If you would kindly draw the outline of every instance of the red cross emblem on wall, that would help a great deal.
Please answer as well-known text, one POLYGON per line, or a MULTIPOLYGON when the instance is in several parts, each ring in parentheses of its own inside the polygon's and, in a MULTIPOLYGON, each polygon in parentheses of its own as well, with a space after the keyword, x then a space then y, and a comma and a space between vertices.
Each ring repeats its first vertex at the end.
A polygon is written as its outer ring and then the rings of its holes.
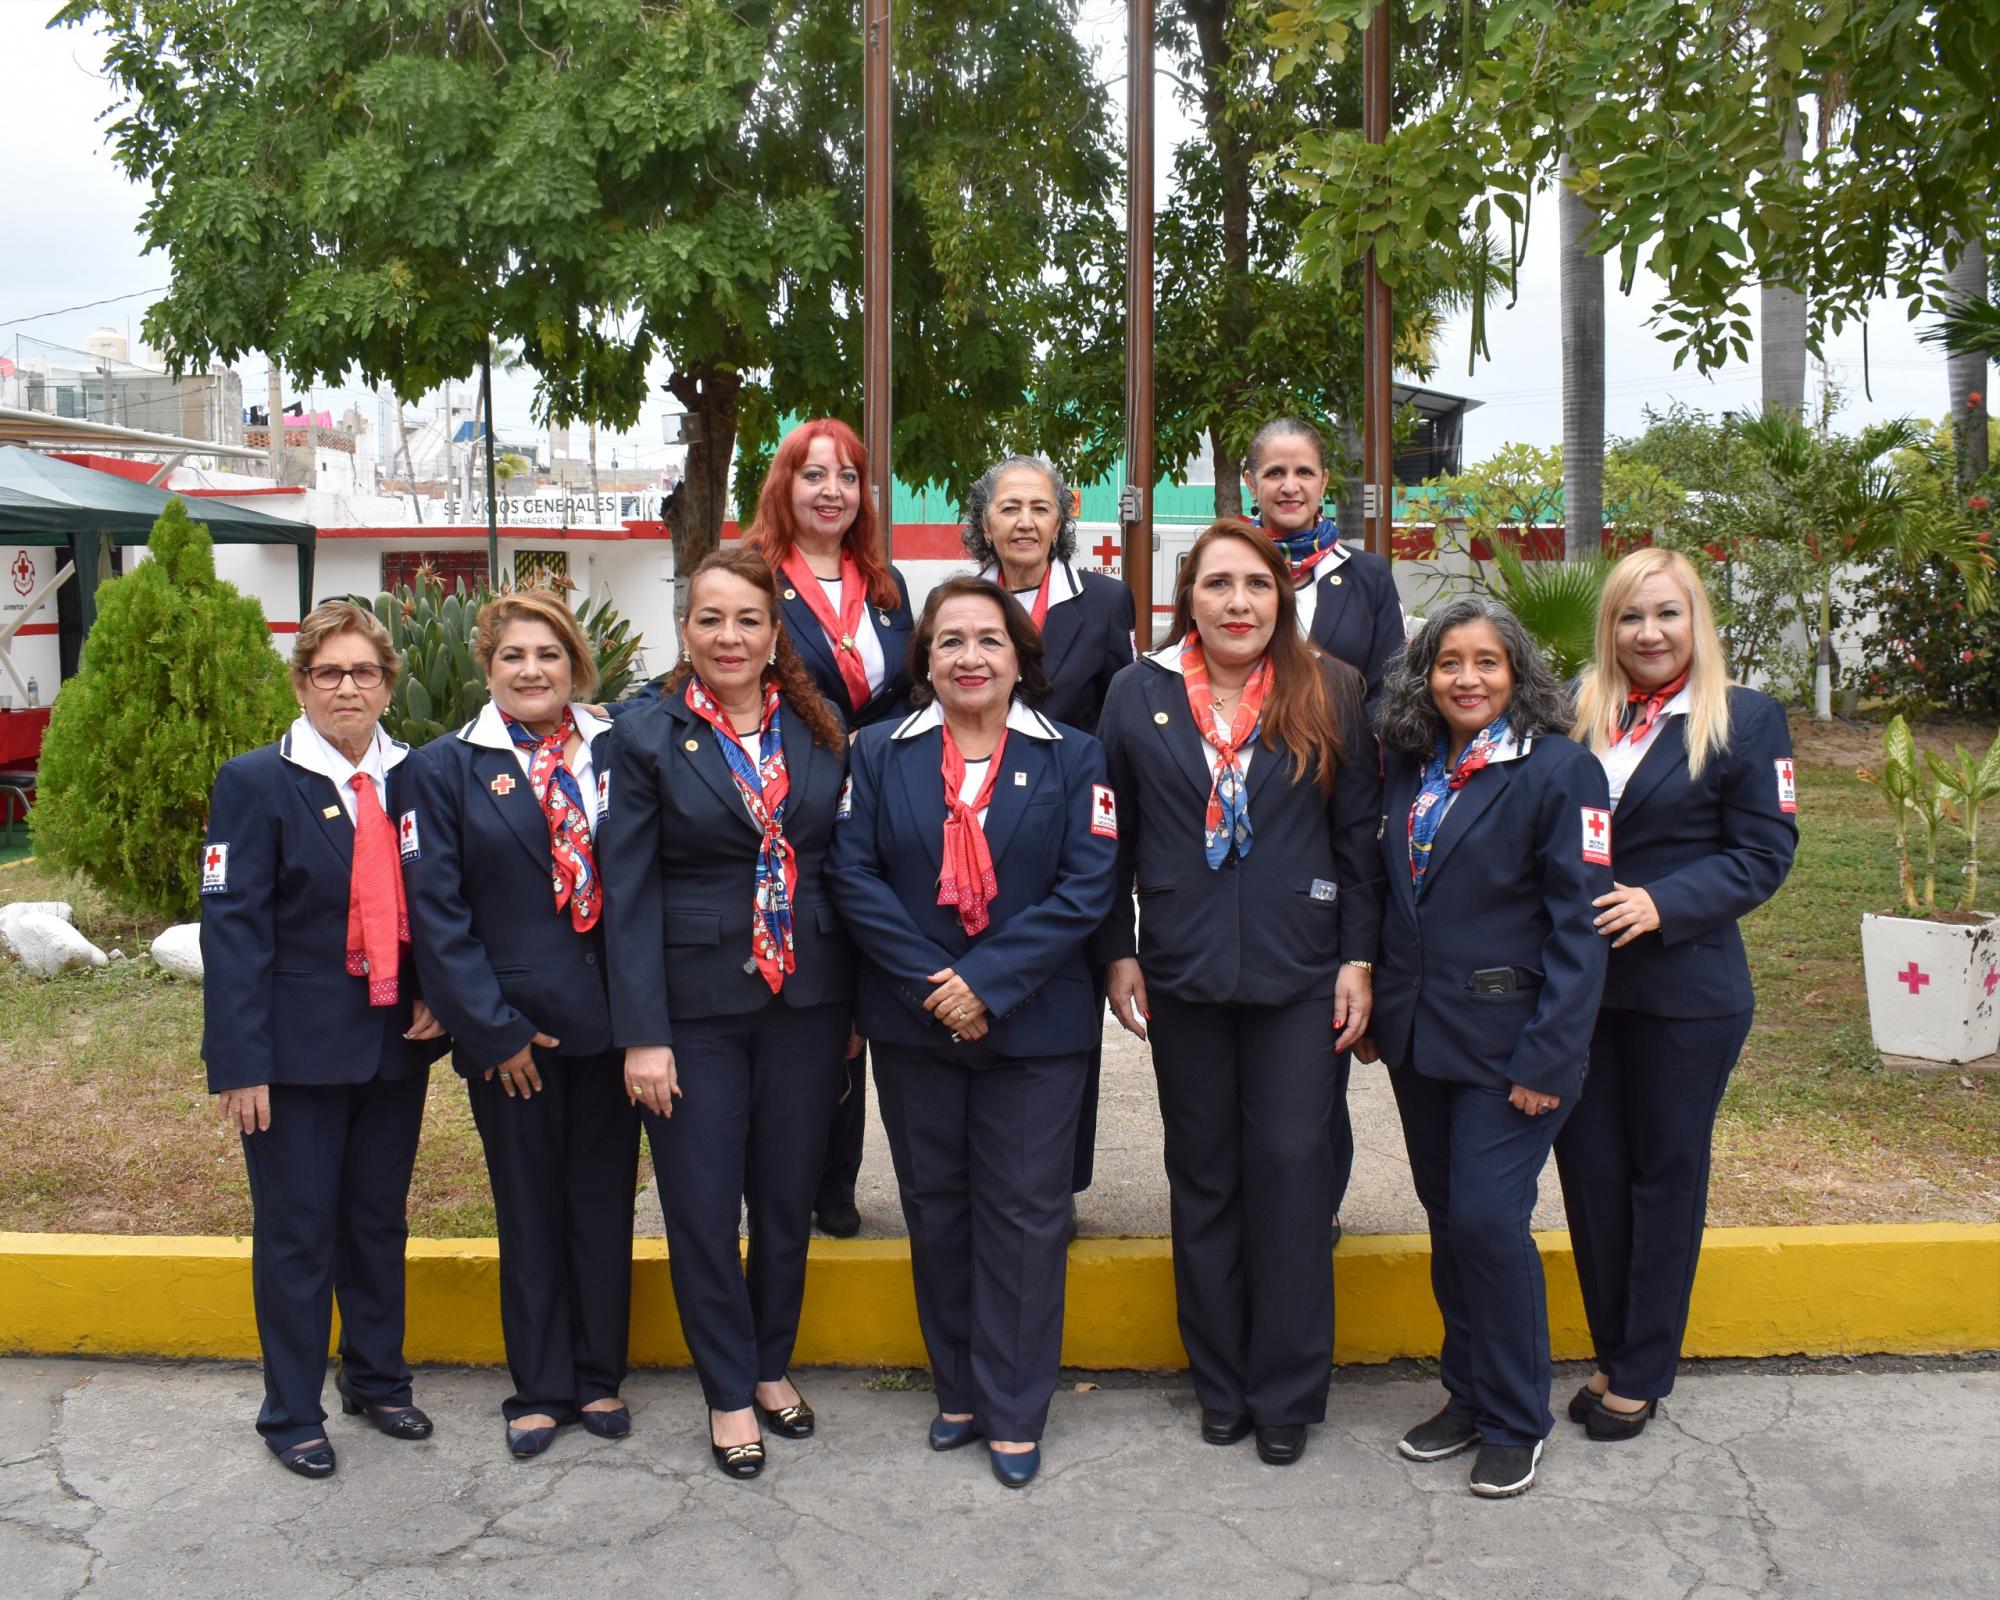
POLYGON ((33 590, 36 573, 34 563, 24 548, 19 551, 10 568, 14 588, 19 595, 28 596, 33 590))
POLYGON ((1122 546, 1108 534, 1093 547, 1092 552, 1101 565, 1109 567, 1115 564, 1122 554, 1122 546))

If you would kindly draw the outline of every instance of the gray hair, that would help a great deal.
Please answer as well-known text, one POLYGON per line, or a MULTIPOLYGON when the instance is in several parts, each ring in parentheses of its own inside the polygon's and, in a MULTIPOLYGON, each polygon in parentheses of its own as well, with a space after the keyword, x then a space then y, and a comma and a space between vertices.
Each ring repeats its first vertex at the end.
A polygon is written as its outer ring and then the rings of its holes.
POLYGON ((1474 596, 1456 599, 1434 610, 1385 671, 1377 725, 1384 747, 1402 754, 1428 758, 1446 728, 1431 693, 1430 676, 1446 635, 1464 624, 1483 621, 1494 626, 1508 657, 1515 684, 1507 713, 1510 730, 1518 736, 1566 733, 1574 719, 1570 691, 1557 677, 1540 649, 1508 606, 1487 596, 1474 596))
POLYGON ((1244 472, 1254 479, 1260 458, 1267 446, 1281 438, 1292 437, 1304 439, 1313 446, 1319 466, 1324 470, 1328 461, 1325 438, 1318 428, 1303 420, 1293 417, 1281 417, 1265 423, 1253 437, 1246 452, 1244 472))
POLYGON ((984 528, 1001 476, 1013 469, 1033 469, 1045 475, 1057 503, 1059 519, 1051 559, 1067 561, 1075 555, 1077 523, 1071 509, 1072 495, 1068 484, 1058 468, 1042 456, 1015 454, 1001 460, 985 472, 967 493, 962 541, 966 553, 981 571, 997 562, 997 553, 984 528))

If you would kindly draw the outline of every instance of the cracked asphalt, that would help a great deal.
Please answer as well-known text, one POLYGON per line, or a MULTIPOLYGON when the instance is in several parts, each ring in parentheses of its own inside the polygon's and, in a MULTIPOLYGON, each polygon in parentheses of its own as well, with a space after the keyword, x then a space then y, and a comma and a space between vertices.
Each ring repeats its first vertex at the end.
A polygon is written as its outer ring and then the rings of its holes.
MULTIPOLYGON (((794 1597, 1322 1597, 1326 1600, 1726 1600, 1993 1597, 2000 1591, 2000 1375, 1987 1363, 1907 1363, 1806 1371, 1779 1363, 1691 1368, 1640 1441, 1599 1446, 1560 1420, 1534 1488, 1518 1501, 1480 1502, 1465 1491, 1469 1457, 1422 1466, 1399 1459, 1393 1441, 1440 1403, 1436 1385, 1406 1367, 1345 1370, 1300 1465, 1264 1467, 1247 1442, 1224 1451, 1198 1442, 1195 1403, 1181 1375, 1068 1375, 1053 1409, 1042 1475, 1025 1493, 999 1487, 979 1446, 940 1456, 922 1447, 932 1397, 848 1371, 797 1373, 822 1423, 812 1442, 770 1441, 766 1473, 747 1485, 724 1480, 708 1460, 697 1386, 685 1372, 641 1372, 627 1386, 636 1432, 620 1444, 567 1428, 547 1456, 519 1464, 504 1455, 497 1370, 421 1371, 416 1396, 439 1423, 432 1441, 401 1445, 337 1414, 329 1423, 342 1462, 336 1479, 314 1484, 282 1472, 250 1429, 261 1385, 253 1366, 0 1360, 0 1595, 9 1600, 185 1596, 305 1599, 640 1594, 749 1600, 794 1597)), ((1582 1373, 1559 1373, 1556 1410, 1582 1373)))

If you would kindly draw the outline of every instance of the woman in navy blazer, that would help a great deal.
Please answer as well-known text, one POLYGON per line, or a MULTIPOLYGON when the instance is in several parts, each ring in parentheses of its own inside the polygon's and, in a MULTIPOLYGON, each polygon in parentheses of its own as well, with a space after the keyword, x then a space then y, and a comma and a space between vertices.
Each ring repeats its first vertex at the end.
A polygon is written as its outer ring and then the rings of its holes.
MULTIPOLYGON (((1383 557, 1342 543, 1337 522, 1323 512, 1328 489, 1325 441, 1318 428, 1300 419, 1285 416, 1265 423, 1253 437, 1247 455, 1244 479, 1261 527, 1277 541, 1291 562, 1299 627, 1320 650, 1360 672, 1370 717, 1378 704, 1387 667, 1404 644, 1403 613, 1390 565, 1383 557)), ((1354 1142, 1347 1102, 1351 1065, 1349 1053, 1342 1051, 1337 1062, 1337 1093, 1329 1130, 1334 1169, 1331 1203, 1332 1233, 1336 1245, 1340 1236, 1339 1214, 1353 1169, 1354 1142)))
POLYGON ((642 1108, 656 1169, 680 1320, 710 1411, 709 1441, 718 1466, 731 1478, 754 1478, 765 1464, 760 1418, 783 1438, 810 1437, 816 1418, 787 1376, 802 1306, 811 1214, 852 1008, 852 960, 828 899, 826 855, 846 772, 844 734, 779 624, 777 583, 759 555, 740 548, 709 553, 690 575, 683 658, 657 699, 615 724, 600 852, 607 880, 612 1031, 624 1053, 627 1090, 642 1108), (750 1237, 747 1262, 739 1258, 739 1219, 747 1202, 750 1237))
POLYGON ((445 1049, 441 1029, 417 994, 396 840, 407 802, 404 747, 379 729, 400 665, 386 630, 364 607, 338 600, 316 607, 299 626, 290 666, 301 714, 281 741, 226 762, 216 779, 200 866, 202 950, 205 970, 203 1055, 224 1124, 241 1132, 253 1207, 253 1287, 266 1390, 257 1430, 287 1468, 310 1479, 331 1476, 337 1465, 320 1403, 335 1296, 341 1309, 339 1389, 343 1407, 397 1440, 429 1438, 433 1425, 411 1402, 411 1375, 403 1355, 406 1200, 422 1119, 428 1064, 445 1049))
POLYGON ((911 1243, 919 1315, 935 1379, 939 1413, 928 1434, 931 1449, 949 1450, 986 1436, 998 1481, 1015 1488, 1032 1480, 1060 1362, 1069 1186, 1080 1097, 1102 1014, 1082 954, 1111 901, 1118 818, 1098 741, 1029 708, 1042 691, 1040 640, 1024 611, 988 580, 959 576, 934 588, 916 631, 911 660, 920 708, 898 725, 861 731, 830 863, 834 896, 863 956, 857 1020, 876 1050, 878 1085, 911 1243))
POLYGON ((1550 1360, 1543 1279, 1530 1225, 1540 1170, 1582 1087, 1588 1043, 1603 983, 1604 949, 1591 924, 1593 899, 1611 887, 1607 799, 1602 769, 1568 738, 1569 701, 1519 622, 1497 601, 1468 597, 1435 609, 1388 674, 1379 725, 1387 757, 1380 850, 1388 882, 1373 1028, 1357 1054, 1388 1065, 1416 1187, 1430 1223, 1433 1286, 1445 1328, 1440 1367, 1448 1404, 1399 1443, 1405 1457, 1429 1462, 1480 1446, 1469 1487, 1489 1499, 1519 1494, 1531 1486, 1549 1420, 1550 1360))
POLYGON ((1105 927, 1112 1011, 1130 1032, 1151 1040, 1165 1132, 1179 1322, 1209 1443, 1228 1445, 1255 1431, 1259 1455, 1275 1465, 1298 1460, 1310 1424, 1324 1419, 1333 1344, 1334 1296, 1326 1227, 1336 1057, 1366 1028, 1380 917, 1380 871, 1373 846, 1380 782, 1356 672, 1314 650, 1299 636, 1285 555, 1251 523, 1227 518, 1202 533, 1181 565, 1169 643, 1118 674, 1099 723, 1123 816, 1117 904, 1105 927), (1129 895, 1136 878, 1139 921, 1135 940, 1129 895))
MULTIPOLYGON (((1039 456, 1011 456, 988 469, 967 494, 963 543, 981 576, 1007 589, 1028 613, 1041 636, 1048 693, 1038 709, 1051 720, 1093 733, 1111 680, 1133 659, 1135 610, 1131 591, 1123 582, 1073 566, 1077 535, 1071 491, 1054 465, 1039 456)), ((1092 1183, 1102 1044, 1093 1054, 1079 1118, 1072 1187, 1079 1194, 1092 1183)), ((1093 981, 1103 993, 1103 968, 1092 962, 1093 981)))
POLYGON ((1608 977, 1590 1048, 1590 1076, 1581 1103, 1556 1142, 1556 1155, 1598 1370, 1568 1407, 1593 1440, 1635 1437, 1673 1386, 1704 1225, 1713 1127, 1727 1080, 1749 1032, 1755 1004, 1738 921, 1775 894, 1789 873, 1797 843, 1796 792, 1787 719, 1770 697, 1730 683, 1706 592, 1693 566, 1678 553, 1648 548, 1626 556, 1610 573, 1600 599, 1595 657, 1582 679, 1573 736, 1595 753, 1607 776, 1617 848, 1617 884, 1598 900, 1597 932, 1609 945, 1608 977))
MULTIPOLYGON (((905 577, 885 559, 877 515, 864 487, 866 456, 858 436, 839 419, 819 418, 798 426, 781 441, 760 490, 755 517, 744 536, 744 546, 763 555, 778 580, 784 625, 814 683, 849 731, 903 718, 910 708, 908 656, 912 617, 905 577)), ((815 1198, 815 1218, 822 1233, 849 1238, 861 1230, 855 1195, 866 1124, 865 1041, 857 1034, 843 1046, 843 1080, 815 1198)))
POLYGON ((509 1451, 518 1459, 540 1454, 571 1421, 607 1439, 629 1435, 630 1413, 618 1396, 626 1373, 638 1125, 613 1051, 604 967, 603 888, 592 845, 605 778, 594 752, 610 725, 583 705, 596 681, 589 643, 566 604, 553 593, 526 591, 499 595, 481 608, 472 645, 492 697, 473 722, 427 746, 413 764, 417 806, 402 838, 420 976, 452 1039, 485 1152, 499 1230, 501 1323, 515 1392, 502 1403, 509 1451))

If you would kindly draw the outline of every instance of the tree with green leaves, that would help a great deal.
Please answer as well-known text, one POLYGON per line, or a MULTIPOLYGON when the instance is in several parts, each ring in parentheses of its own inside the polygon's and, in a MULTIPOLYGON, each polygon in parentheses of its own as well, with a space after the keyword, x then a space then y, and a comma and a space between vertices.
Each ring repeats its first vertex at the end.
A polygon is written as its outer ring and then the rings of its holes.
MULTIPOLYGON (((740 434, 739 491, 755 480, 785 412, 859 413, 860 40, 851 6, 823 0, 406 0, 72 0, 61 19, 103 23, 109 73, 124 95, 110 138, 126 172, 151 186, 145 237, 172 262, 173 286, 145 316, 146 337, 178 368, 263 349, 303 380, 387 382, 406 398, 469 375, 490 346, 515 346, 537 378, 540 419, 631 426, 657 359, 689 418, 686 484, 671 513, 682 565, 697 559, 719 533, 740 434)), ((1072 31, 1074 0, 961 0, 899 14, 895 201, 896 469, 906 480, 960 487, 1021 436, 1051 270, 1065 266, 1075 229, 1106 214, 1111 176, 1104 96, 1072 31)))
POLYGON ((80 669, 56 700, 41 755, 35 825, 37 853, 91 878, 124 910, 154 915, 187 916, 198 905, 198 865, 213 780, 225 760, 276 738, 298 712, 284 661, 274 649, 260 605, 215 576, 211 537, 177 498, 170 501, 149 535, 149 558, 98 591, 96 620, 85 646, 80 669))

